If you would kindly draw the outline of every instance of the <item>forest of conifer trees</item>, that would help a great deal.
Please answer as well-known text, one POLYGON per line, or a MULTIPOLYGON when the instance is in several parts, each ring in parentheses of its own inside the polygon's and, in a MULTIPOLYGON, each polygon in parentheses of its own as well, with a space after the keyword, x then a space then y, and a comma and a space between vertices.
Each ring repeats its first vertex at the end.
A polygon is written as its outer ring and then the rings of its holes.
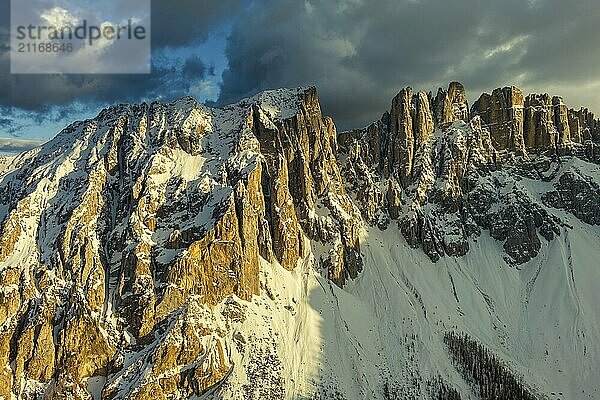
MULTIPOLYGON (((482 400, 496 400, 500 399, 523 400, 534 400, 538 399, 524 385, 522 379, 515 377, 508 368, 504 365, 485 347, 465 334, 461 335, 454 332, 447 332, 444 336, 444 341, 447 346, 453 360, 465 380, 471 384, 482 400)), ((439 399, 450 400, 461 399, 450 391, 443 397, 438 397, 439 399)))

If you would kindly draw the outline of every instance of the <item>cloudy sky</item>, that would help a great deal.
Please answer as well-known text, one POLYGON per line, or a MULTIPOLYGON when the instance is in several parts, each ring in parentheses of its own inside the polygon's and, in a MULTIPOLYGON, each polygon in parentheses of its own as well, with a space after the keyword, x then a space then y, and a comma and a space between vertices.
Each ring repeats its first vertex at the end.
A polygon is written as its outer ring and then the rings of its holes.
POLYGON ((482 92, 514 83, 528 92, 548 92, 562 95, 571 107, 587 106, 600 113, 600 2, 596 0, 220 0, 153 0, 151 14, 152 44, 152 74, 145 75, 11 75, 9 57, 10 0, 0 0, 0 149, 3 138, 14 147, 16 139, 48 139, 71 120, 90 117, 109 104, 159 99, 167 101, 185 95, 191 95, 203 101, 221 104, 232 102, 263 89, 314 84, 318 87, 324 111, 333 116, 340 129, 362 126, 375 119, 384 111, 400 88, 409 85, 416 89, 433 90, 454 80, 464 83, 472 101, 482 92))

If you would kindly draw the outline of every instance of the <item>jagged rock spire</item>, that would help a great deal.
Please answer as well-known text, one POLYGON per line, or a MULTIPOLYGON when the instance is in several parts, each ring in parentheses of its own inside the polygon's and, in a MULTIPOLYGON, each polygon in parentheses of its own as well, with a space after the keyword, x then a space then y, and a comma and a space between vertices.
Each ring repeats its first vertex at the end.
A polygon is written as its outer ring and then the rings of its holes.
POLYGON ((470 119, 468 103, 465 88, 460 82, 451 82, 447 91, 439 88, 436 96, 433 100, 433 106, 435 117, 435 121, 438 126, 458 120, 469 122, 470 119))
POLYGON ((447 90, 440 88, 434 100, 431 95, 421 91, 414 93, 413 89, 409 87, 404 88, 394 97, 389 113, 385 113, 381 119, 367 128, 370 133, 370 138, 377 141, 377 148, 371 156, 379 162, 386 173, 393 173, 405 187, 409 184, 413 169, 415 150, 420 144, 430 140, 435 128, 458 120, 469 121, 468 103, 463 85, 457 82, 452 82, 447 90))

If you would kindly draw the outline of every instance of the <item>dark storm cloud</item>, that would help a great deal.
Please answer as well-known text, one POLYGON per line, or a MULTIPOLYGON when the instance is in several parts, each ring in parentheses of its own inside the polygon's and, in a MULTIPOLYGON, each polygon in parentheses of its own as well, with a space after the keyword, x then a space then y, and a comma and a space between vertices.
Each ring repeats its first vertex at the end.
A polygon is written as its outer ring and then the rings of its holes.
POLYGON ((168 99, 186 94, 193 83, 215 73, 213 69, 196 56, 190 59, 167 57, 163 55, 166 47, 171 49, 204 41, 211 30, 239 8, 244 0, 223 0, 217 1, 201 0, 153 0, 152 5, 152 36, 153 60, 152 74, 145 75, 11 75, 10 71, 8 26, 9 22, 9 0, 0 0, 0 81, 0 106, 18 108, 29 111, 46 112, 49 107, 58 106, 65 106, 75 101, 82 103, 96 103, 133 102, 149 98, 168 99))
MULTIPOLYGON (((10 75, 4 74, 0 76, 0 105, 15 107, 31 111, 44 111, 47 107, 68 105, 74 101, 98 103, 135 102, 147 98, 158 98, 169 99, 180 96, 187 92, 193 82, 189 73, 184 77, 181 73, 181 68, 176 64, 183 64, 183 61, 166 60, 162 63, 157 56, 157 62, 153 66, 152 73, 148 75, 45 75, 10 75)), ((205 78, 210 69, 206 66, 204 70, 195 70, 196 74, 192 78, 201 80, 205 78)))
POLYGON ((151 27, 154 34, 152 38, 153 46, 160 47, 180 47, 194 42, 206 40, 211 29, 224 19, 232 16, 244 2, 244 0, 153 0, 152 5, 152 12, 151 27))
POLYGON ((521 64, 529 73, 531 81, 544 83, 553 80, 576 84, 598 80, 599 76, 597 66, 600 60, 600 44, 599 40, 600 14, 600 4, 593 0, 586 1, 580 0, 566 2, 554 1, 550 2, 544 7, 540 7, 537 14, 545 23, 538 23, 532 38, 531 45, 521 64))
MULTIPOLYGON (((27 133, 40 127, 53 127, 50 129, 55 129, 60 130, 65 121, 71 122, 77 116, 82 116, 88 113, 90 105, 78 103, 73 103, 66 106, 46 106, 39 110, 33 111, 29 111, 14 107, 8 107, 0 106, 0 138, 5 137, 17 138, 23 133, 27 133)), ((50 131, 45 133, 45 135, 57 132, 50 131)), ((102 107, 97 107, 98 112, 102 107)))
POLYGON ((600 79, 596 71, 600 56, 597 31, 600 21, 600 8, 595 0, 509 0, 503 1, 481 0, 349 0, 341 1, 319 0, 258 0, 237 21, 228 42, 227 51, 230 68, 224 74, 220 102, 225 103, 267 88, 313 84, 318 86, 325 111, 333 115, 342 129, 366 124, 387 108, 391 97, 403 86, 410 85, 419 89, 433 89, 452 80, 462 81, 472 95, 507 84, 517 84, 530 91, 547 90, 565 94, 566 100, 576 104, 584 100, 600 105, 600 97, 584 91, 600 79))
POLYGON ((182 69, 183 75, 187 78, 211 76, 215 76, 214 66, 208 66, 203 62, 201 58, 197 57, 193 57, 186 59, 182 69))
MULTIPOLYGON (((189 55, 166 56, 170 50, 205 41, 210 32, 225 21, 235 21, 227 47, 229 69, 224 72, 219 103, 226 103, 268 88, 314 84, 318 86, 325 112, 333 115, 340 128, 351 128, 368 123, 389 107, 390 98, 403 86, 429 90, 456 80, 464 82, 472 99, 481 92, 509 84, 517 84, 527 91, 548 91, 554 94, 563 94, 568 104, 575 106, 587 105, 600 110, 600 80, 596 66, 600 61, 600 46, 597 32, 600 25, 600 8, 596 0, 295 0, 154 0, 152 12, 153 72, 149 75, 78 75, 28 76, 10 75, 7 51, 9 12, 0 12, 0 108, 24 110, 43 115, 57 115, 57 110, 69 110, 74 101, 83 104, 129 102, 158 98, 166 100, 188 92, 194 83, 214 74, 214 68, 201 57, 189 55)), ((8 10, 8 0, 0 0, 0 10, 8 10)))

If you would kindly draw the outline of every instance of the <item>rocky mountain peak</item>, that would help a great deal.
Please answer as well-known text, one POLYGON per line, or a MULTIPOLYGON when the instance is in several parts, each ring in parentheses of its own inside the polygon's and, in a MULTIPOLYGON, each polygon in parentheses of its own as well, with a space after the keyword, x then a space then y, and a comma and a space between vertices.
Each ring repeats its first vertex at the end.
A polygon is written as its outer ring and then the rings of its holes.
POLYGON ((529 195, 522 190, 518 182, 521 176, 532 176, 531 170, 537 171, 553 162, 545 158, 559 155, 571 157, 576 155, 597 163, 597 142, 591 140, 597 126, 584 111, 569 111, 562 98, 545 94, 524 96, 522 91, 514 86, 495 89, 491 94, 485 93, 474 103, 469 117, 464 86, 453 82, 446 91, 440 89, 434 100, 423 92, 413 93, 411 88, 404 89, 393 99, 391 111, 380 120, 366 128, 341 134, 339 140, 341 152, 347 154, 342 167, 350 193, 354 193, 366 220, 385 229, 389 219, 396 220, 408 243, 415 247, 421 247, 434 261, 445 255, 460 256, 468 253, 470 238, 480 236, 482 228, 488 230, 492 236, 503 242, 509 263, 524 263, 535 257, 541 246, 538 234, 551 241, 558 233, 560 222, 554 218, 529 195), (587 132, 588 141, 582 139, 581 131, 587 132))
POLYGON ((449 85, 448 90, 439 89, 434 99, 431 94, 420 91, 416 93, 409 87, 402 89, 393 99, 390 111, 385 113, 380 120, 364 129, 342 134, 338 140, 342 143, 362 135, 366 132, 371 145, 369 158, 375 161, 386 176, 393 175, 404 186, 408 186, 412 179, 415 153, 421 144, 429 142, 436 127, 445 126, 455 121, 469 122, 468 104, 464 87, 460 83, 454 82, 449 85))
POLYGON ((230 296, 247 301, 260 294, 260 261, 273 262, 293 271, 307 255, 309 239, 321 244, 320 262, 328 278, 340 285, 358 274, 362 266, 358 238, 361 228, 359 213, 345 192, 336 159, 336 131, 332 119, 322 116, 315 88, 267 91, 224 108, 209 108, 188 97, 168 104, 121 105, 104 110, 94 119, 72 125, 47 144, 18 158, 10 173, 0 175, 0 284, 7 289, 0 299, 2 363, 17 365, 16 370, 3 370, 0 395, 8 398, 38 391, 22 387, 22 379, 36 381, 43 392, 57 398, 89 398, 85 380, 100 374, 105 380, 102 398, 147 398, 148 394, 196 396, 225 376, 232 366, 226 358, 231 343, 222 329, 223 315, 206 326, 200 316, 230 296), (137 374, 144 360, 152 360, 143 380, 130 381, 131 374, 137 374), (186 370, 164 379, 164 372, 184 365, 186 370), (177 345, 181 340, 197 342, 193 347, 177 345))

